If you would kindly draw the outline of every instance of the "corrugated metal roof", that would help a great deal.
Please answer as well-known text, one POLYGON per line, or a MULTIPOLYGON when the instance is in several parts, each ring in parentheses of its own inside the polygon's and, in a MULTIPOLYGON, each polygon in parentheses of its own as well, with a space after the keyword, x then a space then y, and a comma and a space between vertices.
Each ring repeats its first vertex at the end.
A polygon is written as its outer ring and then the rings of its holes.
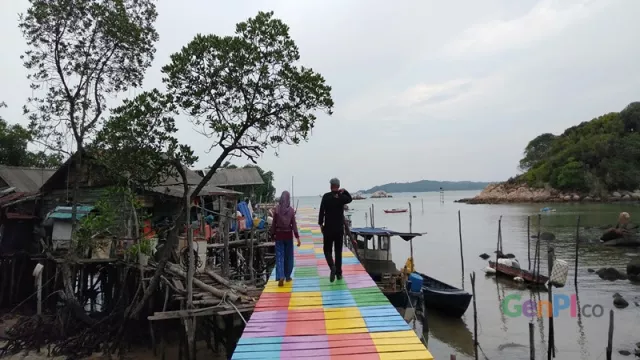
MULTIPOLYGON (((160 185, 152 188, 152 191, 170 196, 179 197, 183 197, 183 190, 182 181, 178 178, 169 178, 160 185)), ((200 191, 200 195, 228 195, 233 196, 241 193, 209 185, 207 185, 200 191)), ((202 177, 193 171, 185 167, 185 171, 187 176, 187 181, 192 188, 196 186, 201 181, 202 177)), ((55 173, 60 173, 63 177, 66 168, 71 165, 72 161, 77 153, 74 153, 62 166, 51 174, 50 177, 55 173)))
MULTIPOLYGON (((183 189, 182 180, 178 178, 172 178, 166 180, 163 185, 157 186, 153 188, 153 191, 164 194, 169 196, 182 197, 184 193, 183 189)), ((205 185, 198 195, 227 195, 231 196, 240 194, 242 193, 211 185, 211 181, 209 184, 205 185)), ((192 189, 199 184, 202 179, 202 177, 192 170, 185 167, 185 171, 188 183, 192 189)))
MULTIPOLYGON (((64 220, 72 220, 72 206, 57 206, 54 210, 47 215, 47 219, 50 218, 64 220)), ((76 216, 78 220, 88 215, 94 208, 94 206, 86 206, 78 205, 77 207, 76 216)))
POLYGON ((19 167, 0 165, 0 176, 10 187, 14 187, 16 192, 37 192, 44 183, 54 174, 56 170, 24 167, 19 167))
POLYGON ((220 169, 216 171, 207 185, 220 186, 234 186, 257 185, 262 185, 264 182, 257 169, 253 167, 245 167, 247 168, 224 169, 220 169))

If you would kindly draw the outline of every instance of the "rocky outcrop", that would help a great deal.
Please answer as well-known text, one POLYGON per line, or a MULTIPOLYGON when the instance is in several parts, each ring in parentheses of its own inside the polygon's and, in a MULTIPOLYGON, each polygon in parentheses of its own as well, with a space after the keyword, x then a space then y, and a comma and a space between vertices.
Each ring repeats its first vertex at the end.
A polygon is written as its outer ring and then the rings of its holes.
POLYGON ((456 200, 456 202, 475 204, 527 203, 591 202, 609 202, 624 201, 629 202, 636 201, 640 201, 640 189, 631 192, 627 191, 615 191, 609 194, 602 195, 570 192, 562 192, 548 187, 544 188, 532 188, 525 184, 509 183, 495 183, 487 186, 480 194, 473 198, 456 200))

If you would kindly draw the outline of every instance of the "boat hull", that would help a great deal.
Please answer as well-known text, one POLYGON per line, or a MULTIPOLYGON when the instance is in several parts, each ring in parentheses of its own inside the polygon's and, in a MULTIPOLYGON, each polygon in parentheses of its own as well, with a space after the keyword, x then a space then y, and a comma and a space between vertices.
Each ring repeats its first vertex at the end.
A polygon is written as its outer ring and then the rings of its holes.
POLYGON ((465 313, 472 299, 472 295, 466 291, 452 286, 420 273, 424 281, 422 289, 425 307, 428 309, 432 309, 443 315, 459 318, 465 313))
POLYGON ((394 211, 392 210, 384 210, 385 213, 404 213, 408 211, 406 210, 394 211))
POLYGON ((392 305, 397 308, 406 308, 408 304, 408 299, 406 293, 403 291, 397 291, 393 292, 389 291, 383 291, 383 293, 387 298, 392 305))
POLYGON ((530 283, 541 285, 546 284, 549 279, 543 275, 537 275, 528 271, 523 269, 502 264, 497 264, 493 261, 489 261, 489 267, 493 269, 498 273, 503 275, 507 275, 513 278, 518 277, 522 278, 525 282, 530 283))

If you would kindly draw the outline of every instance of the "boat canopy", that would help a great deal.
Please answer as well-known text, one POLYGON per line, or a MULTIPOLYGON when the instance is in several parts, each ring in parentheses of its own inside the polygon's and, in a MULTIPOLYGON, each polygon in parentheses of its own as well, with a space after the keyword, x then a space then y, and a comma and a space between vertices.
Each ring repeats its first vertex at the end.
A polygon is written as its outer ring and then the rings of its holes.
POLYGON ((408 241, 416 237, 423 235, 423 233, 417 233, 399 232, 384 228, 365 227, 363 228, 354 228, 350 229, 351 234, 360 235, 369 238, 376 236, 397 236, 401 238, 406 241, 408 241))

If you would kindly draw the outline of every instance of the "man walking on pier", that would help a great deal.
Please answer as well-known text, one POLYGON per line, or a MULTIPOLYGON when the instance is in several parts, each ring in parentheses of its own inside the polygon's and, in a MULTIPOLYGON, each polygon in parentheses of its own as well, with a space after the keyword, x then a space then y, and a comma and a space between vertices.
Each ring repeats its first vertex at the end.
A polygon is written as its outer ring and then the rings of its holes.
POLYGON ((344 231, 344 206, 352 201, 351 195, 344 189, 340 188, 340 181, 336 178, 330 179, 330 192, 324 194, 321 201, 318 224, 319 224, 323 235, 323 249, 327 264, 331 270, 330 277, 330 281, 334 282, 336 277, 342 279, 342 251, 344 231), (335 263, 332 254, 332 247, 335 253, 335 263))

